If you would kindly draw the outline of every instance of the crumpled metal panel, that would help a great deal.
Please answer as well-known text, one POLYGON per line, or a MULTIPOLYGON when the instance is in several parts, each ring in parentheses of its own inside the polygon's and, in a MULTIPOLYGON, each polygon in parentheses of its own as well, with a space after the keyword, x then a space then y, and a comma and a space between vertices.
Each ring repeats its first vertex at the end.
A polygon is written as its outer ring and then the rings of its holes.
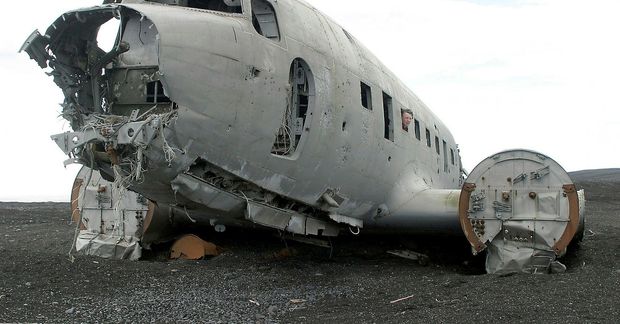
POLYGON ((488 273, 499 274, 513 273, 517 272, 536 273, 547 273, 555 260, 556 256, 554 252, 550 250, 539 250, 529 247, 524 244, 516 244, 512 242, 500 240, 496 240, 489 245, 487 253, 486 270, 488 273))
POLYGON ((87 230, 81 230, 75 243, 75 248, 77 252, 86 255, 96 256, 105 258, 116 259, 138 260, 141 256, 142 249, 138 240, 131 237, 126 238, 115 235, 108 235, 94 232, 87 230))
POLYGON ((248 200, 246 214, 246 219, 260 225, 296 234, 307 235, 336 237, 339 233, 339 227, 334 223, 310 217, 288 210, 280 209, 263 204, 254 202, 248 200))
POLYGON ((281 230, 286 230, 289 224, 294 213, 290 211, 279 209, 265 205, 248 201, 247 205, 246 216, 247 219, 257 224, 281 230))
POLYGON ((83 167, 76 177, 76 195, 71 195, 76 199, 71 203, 75 209, 72 214, 78 221, 81 229, 75 243, 75 250, 79 253, 107 258, 126 259, 137 260, 141 255, 140 241, 144 232, 144 220, 153 206, 149 206, 148 201, 138 194, 127 190, 119 190, 115 184, 103 179, 98 171, 83 167))
POLYGON ((244 207, 245 203, 244 199, 220 189, 213 186, 203 180, 193 176, 185 174, 179 174, 171 183, 172 189, 178 194, 192 201, 196 202, 213 209, 225 212, 241 211, 244 207))

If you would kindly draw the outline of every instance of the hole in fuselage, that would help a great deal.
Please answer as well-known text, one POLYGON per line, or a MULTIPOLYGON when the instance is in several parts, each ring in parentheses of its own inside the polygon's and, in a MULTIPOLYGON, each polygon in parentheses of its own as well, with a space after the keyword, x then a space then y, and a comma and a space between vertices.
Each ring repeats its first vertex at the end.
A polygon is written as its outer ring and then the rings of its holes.
POLYGON ((168 103, 172 101, 165 95, 163 87, 161 81, 154 81, 147 84, 147 90, 146 101, 150 103, 168 103))
POLYGON ((120 25, 120 20, 113 18, 100 26, 97 36, 97 46, 107 53, 111 51, 115 46, 118 33, 120 25))

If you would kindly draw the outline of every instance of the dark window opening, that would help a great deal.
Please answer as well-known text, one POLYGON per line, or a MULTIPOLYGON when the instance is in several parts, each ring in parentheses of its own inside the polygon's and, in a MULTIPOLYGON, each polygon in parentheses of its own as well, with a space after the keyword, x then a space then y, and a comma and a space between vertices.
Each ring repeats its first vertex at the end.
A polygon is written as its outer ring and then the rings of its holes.
POLYGON ((450 155, 451 163, 453 165, 455 165, 455 158, 454 151, 451 147, 450 151, 450 155))
MULTIPOLYGON (((241 0, 187 0, 187 7, 208 10, 224 12, 229 13, 242 13, 241 0)), ((179 1, 179 4, 182 5, 184 1, 179 1)))
POLYGON ((384 120, 384 138, 389 140, 394 141, 393 111, 392 106, 392 98, 383 91, 383 98, 384 120))
POLYGON ((265 37, 276 41, 280 39, 279 29, 276 16, 275 11, 272 5, 268 2, 264 0, 252 0, 252 22, 254 27, 258 33, 265 37))
POLYGON ((151 103, 169 103, 172 101, 165 95, 162 83, 159 81, 154 81, 147 83, 146 91, 147 89, 146 98, 146 102, 151 103))
POLYGON ((439 140, 439 139, 436 135, 435 137, 435 144, 436 152, 439 156, 440 155, 439 140))
POLYGON ((421 136, 420 123, 417 119, 414 119, 414 126, 415 136, 417 140, 421 140, 421 136))
POLYGON ((426 132, 426 139, 427 145, 430 149, 431 145, 431 134, 429 129, 427 127, 426 132))
POLYGON ((448 169, 448 159, 447 148, 447 144, 445 140, 443 142, 442 140, 443 148, 443 154, 444 168, 444 172, 446 172, 446 174, 449 170, 448 169))
POLYGON ((366 85, 364 82, 360 82, 361 90, 361 102, 363 107, 372 110, 372 94, 370 86, 366 85))

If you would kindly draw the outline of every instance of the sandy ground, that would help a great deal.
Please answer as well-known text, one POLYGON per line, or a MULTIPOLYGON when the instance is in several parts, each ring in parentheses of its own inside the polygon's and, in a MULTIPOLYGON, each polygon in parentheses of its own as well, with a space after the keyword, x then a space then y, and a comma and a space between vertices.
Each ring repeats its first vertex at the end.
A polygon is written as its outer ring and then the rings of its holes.
POLYGON ((586 240, 562 260, 568 267, 568 273, 556 275, 523 275, 499 276, 483 274, 483 258, 470 256, 465 240, 459 239, 445 240, 424 238, 344 237, 335 242, 332 250, 286 241, 292 256, 281 253, 286 243, 268 233, 228 232, 223 234, 203 233, 211 241, 225 248, 225 254, 210 260, 196 261, 168 261, 165 257, 166 245, 137 262, 108 260, 80 256, 72 263, 67 256, 75 228, 68 223, 69 205, 62 203, 0 203, 0 322, 188 322, 244 323, 261 322, 292 323, 337 322, 343 323, 462 322, 551 322, 573 323, 598 322, 617 323, 620 319, 620 222, 619 177, 592 177, 592 173, 574 175, 580 185, 587 189, 588 211, 586 240), (431 258, 428 265, 389 256, 385 250, 404 247, 427 253, 431 258))

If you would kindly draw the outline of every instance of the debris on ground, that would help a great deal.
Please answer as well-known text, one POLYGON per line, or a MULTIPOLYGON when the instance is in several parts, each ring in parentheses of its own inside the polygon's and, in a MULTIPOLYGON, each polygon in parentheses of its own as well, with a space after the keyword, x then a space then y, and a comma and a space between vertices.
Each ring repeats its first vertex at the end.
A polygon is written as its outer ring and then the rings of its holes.
POLYGON ((427 255, 409 250, 390 250, 392 251, 387 251, 387 253, 392 255, 411 260, 418 261, 419 264, 424 266, 429 264, 429 258, 427 255))
POLYGON ((189 234, 181 237, 172 246, 170 254, 170 259, 198 260, 202 259, 206 256, 217 256, 221 253, 221 249, 214 244, 203 240, 195 235, 189 234))

